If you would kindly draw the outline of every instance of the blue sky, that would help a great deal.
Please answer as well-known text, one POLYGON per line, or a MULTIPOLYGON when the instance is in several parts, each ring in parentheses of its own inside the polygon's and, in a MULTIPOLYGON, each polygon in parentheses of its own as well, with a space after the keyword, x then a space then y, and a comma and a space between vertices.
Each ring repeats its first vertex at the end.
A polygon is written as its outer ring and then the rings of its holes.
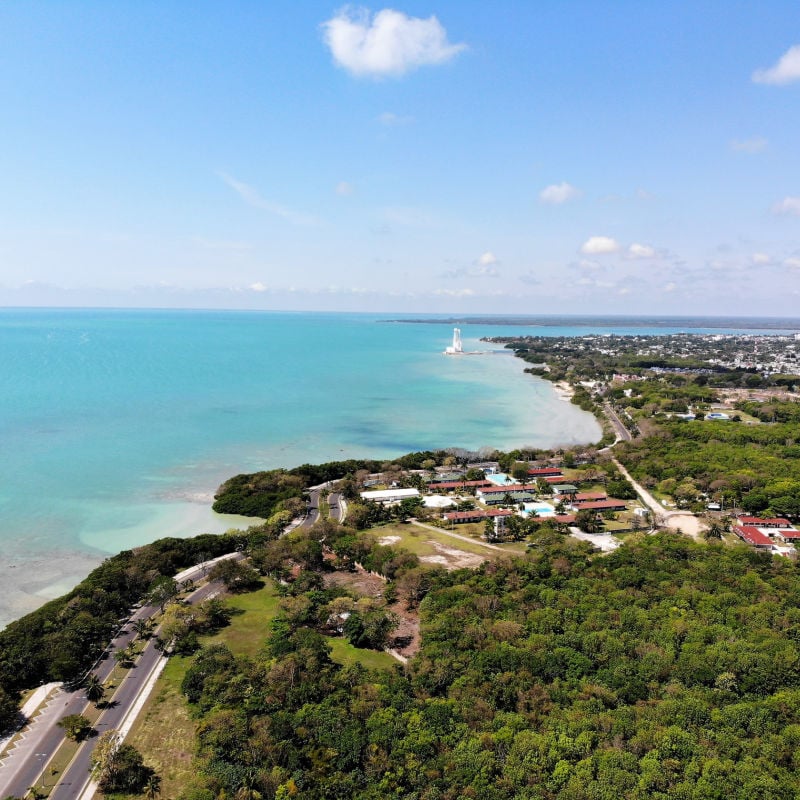
POLYGON ((92 305, 482 313, 640 313, 797 314, 800 288, 800 9, 795 2, 475 2, 471 0, 344 7, 323 2, 139 2, 10 2, 0 5, 0 90, 4 111, 0 135, 0 305, 92 305))

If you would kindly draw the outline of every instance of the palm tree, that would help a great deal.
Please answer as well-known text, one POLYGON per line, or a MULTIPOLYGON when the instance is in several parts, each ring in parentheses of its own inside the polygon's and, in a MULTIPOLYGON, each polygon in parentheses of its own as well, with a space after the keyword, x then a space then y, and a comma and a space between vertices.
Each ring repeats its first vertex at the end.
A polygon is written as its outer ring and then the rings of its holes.
POLYGON ((148 800, 153 800, 160 795, 161 778, 153 772, 149 777, 145 785, 144 792, 145 797, 148 800))
POLYGON ((99 704, 105 696, 105 689, 99 677, 94 673, 90 673, 86 680, 85 693, 87 700, 95 703, 96 707, 99 707, 99 704))
POLYGON ((143 639, 148 637, 150 633, 151 628, 151 624, 149 620, 143 619, 138 619, 133 622, 133 627, 138 636, 143 639))

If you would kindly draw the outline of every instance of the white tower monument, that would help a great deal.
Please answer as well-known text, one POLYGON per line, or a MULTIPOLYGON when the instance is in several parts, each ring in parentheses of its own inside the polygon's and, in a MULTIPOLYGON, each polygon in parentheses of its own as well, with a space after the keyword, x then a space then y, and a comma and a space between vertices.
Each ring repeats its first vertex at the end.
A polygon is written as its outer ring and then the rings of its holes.
POLYGON ((459 354, 463 353, 461 334, 460 328, 454 328, 453 337, 453 342, 452 346, 447 347, 445 353, 448 354, 459 354))

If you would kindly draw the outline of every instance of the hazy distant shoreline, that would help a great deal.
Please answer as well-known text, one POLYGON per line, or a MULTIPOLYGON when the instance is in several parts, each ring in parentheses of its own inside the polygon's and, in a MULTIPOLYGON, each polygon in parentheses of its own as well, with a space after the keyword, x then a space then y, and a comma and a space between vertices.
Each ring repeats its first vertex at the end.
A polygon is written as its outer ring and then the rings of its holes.
POLYGON ((645 328, 686 328, 690 330, 702 328, 736 328, 748 330, 795 330, 800 331, 800 318, 788 317, 746 317, 639 316, 539 315, 531 316, 515 315, 509 316, 495 315, 479 316, 396 318, 382 320, 383 322, 421 324, 473 325, 495 325, 545 327, 618 327, 622 325, 626 327, 645 328))

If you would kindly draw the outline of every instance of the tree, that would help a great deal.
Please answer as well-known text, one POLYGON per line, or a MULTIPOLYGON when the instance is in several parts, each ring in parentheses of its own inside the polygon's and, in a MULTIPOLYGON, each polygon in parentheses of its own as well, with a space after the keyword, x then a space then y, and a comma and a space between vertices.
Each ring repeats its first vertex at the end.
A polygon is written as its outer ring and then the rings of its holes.
POLYGON ((575 521, 575 525, 582 531, 589 533, 595 533, 602 530, 602 522, 596 513, 590 510, 585 509, 577 512, 575 521))
POLYGON ((82 715, 78 714, 72 714, 60 719, 57 725, 64 730, 66 738, 76 742, 87 738, 92 730, 92 725, 89 719, 82 715))
POLYGON ((157 774, 152 774, 147 780, 144 789, 144 795, 147 800, 154 800, 160 795, 161 783, 161 779, 157 774))
POLYGON ((119 731, 109 730, 100 736, 90 758, 90 773, 103 793, 117 792, 138 793, 147 785, 154 773, 152 769, 144 765, 142 755, 131 745, 122 743, 119 731))
POLYGON ((18 714, 18 705, 15 699, 0 686, 0 733, 9 728, 16 721, 18 714))
POLYGON ((147 597, 148 603, 158 606, 163 613, 166 604, 175 597, 179 592, 179 588, 176 582, 173 578, 166 576, 160 576, 154 580, 149 589, 147 597))
POLYGON ((232 559, 225 559, 218 562, 209 573, 210 580, 220 580, 229 591, 236 592, 246 591, 261 585, 261 579, 259 573, 246 563, 232 559))
POLYGON ((136 619, 133 623, 132 627, 139 637, 143 639, 149 638, 151 634, 152 624, 150 620, 146 619, 136 619))
POLYGON ((512 475, 517 481, 524 482, 528 479, 528 463, 519 463, 515 464, 512 470, 512 475))
POLYGON ((94 703, 97 708, 105 695, 105 689, 100 679, 95 673, 91 673, 86 679, 85 690, 85 695, 88 701, 94 703))

